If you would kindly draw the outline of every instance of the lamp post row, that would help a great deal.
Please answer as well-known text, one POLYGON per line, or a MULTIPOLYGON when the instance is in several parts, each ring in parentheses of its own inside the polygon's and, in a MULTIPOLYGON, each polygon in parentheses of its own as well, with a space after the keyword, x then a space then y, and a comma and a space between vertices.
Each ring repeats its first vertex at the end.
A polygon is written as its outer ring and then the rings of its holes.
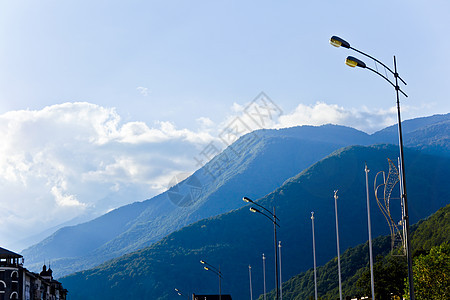
MULTIPOLYGON (((274 239, 276 259, 275 258, 276 284, 276 299, 279 299, 280 293, 278 284, 282 285, 281 280, 281 242, 278 243, 278 248, 277 250, 276 227, 281 225, 278 224, 279 219, 275 214, 275 207, 274 209, 274 213, 272 213, 264 207, 247 197, 243 197, 243 201, 256 205, 272 215, 272 218, 265 213, 253 207, 250 207, 250 212, 259 213, 263 215, 273 222, 274 226, 274 239), (279 252, 280 274, 280 284, 278 280, 278 254, 279 252)), ((340 257, 339 236, 338 222, 337 203, 338 196, 337 195, 338 190, 334 190, 334 195, 335 207, 336 225, 337 247, 338 259, 339 289, 340 299, 342 300, 340 257)), ((313 249, 314 271, 315 300, 318 296, 317 289, 315 241, 314 218, 314 212, 311 212, 312 229, 313 249)), ((370 213, 368 193, 367 194, 367 203, 368 215, 370 254, 371 276, 372 295, 374 295, 373 274, 373 266, 372 257, 371 240, 370 217, 370 213)), ((217 268, 200 259, 200 263, 205 265, 204 270, 211 271, 219 276, 219 299, 221 299, 221 282, 222 274, 220 268, 217 268)), ((266 299, 265 272, 265 254, 262 255, 263 265, 264 289, 264 299, 266 299)), ((252 290, 251 267, 249 264, 250 296, 252 300, 252 290)), ((367 165, 365 166, 366 178, 366 189, 368 192, 367 185, 367 175, 368 171, 367 165)), ((184 295, 177 289, 174 290, 181 296, 184 295)))
POLYGON ((400 102, 399 98, 401 93, 406 97, 408 97, 406 93, 402 91, 399 85, 399 79, 405 86, 406 83, 399 75, 397 70, 396 57, 393 57, 394 66, 394 70, 392 70, 382 62, 366 53, 350 46, 350 43, 341 38, 333 35, 330 40, 331 45, 338 47, 342 47, 350 49, 367 57, 380 64, 393 75, 395 79, 395 83, 390 80, 384 75, 373 69, 368 67, 365 63, 358 59, 351 56, 346 57, 346 64, 352 67, 358 67, 370 70, 384 79, 393 86, 396 92, 397 115, 398 119, 398 133, 399 141, 400 163, 400 174, 401 172, 400 180, 402 189, 402 193, 401 197, 403 202, 404 212, 404 218, 406 234, 405 233, 406 245, 406 251, 408 267, 408 277, 410 300, 415 300, 412 265, 412 255, 409 234, 409 219, 406 187, 405 170, 404 157, 402 131, 400 108, 400 102))

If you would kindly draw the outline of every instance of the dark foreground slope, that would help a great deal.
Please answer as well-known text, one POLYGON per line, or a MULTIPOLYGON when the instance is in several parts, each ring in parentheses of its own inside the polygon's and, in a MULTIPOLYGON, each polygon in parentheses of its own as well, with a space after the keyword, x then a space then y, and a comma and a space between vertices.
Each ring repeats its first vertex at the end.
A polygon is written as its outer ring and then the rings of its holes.
MULTIPOLYGON (((411 227, 411 240, 414 257, 418 253, 427 253, 433 246, 438 246, 445 242, 450 242, 450 204, 439 210, 428 218, 420 221, 411 227)), ((348 249, 341 255, 342 277, 342 289, 344 297, 348 295, 353 298, 359 294, 368 296, 370 292, 370 280, 368 279, 362 287, 358 281, 363 274, 369 272, 369 255, 368 242, 348 249)), ((317 277, 318 295, 323 300, 333 300, 339 297, 337 260, 334 258, 324 265, 317 268, 317 277)), ((283 283, 283 299, 290 300, 300 300, 309 299, 314 296, 314 277, 313 268, 294 277, 283 283)), ((407 275, 406 270, 406 258, 402 256, 387 256, 391 248, 391 239, 387 236, 382 236, 373 240, 373 249, 374 257, 380 256, 386 257, 384 262, 386 265, 390 262, 397 262, 401 267, 402 275, 399 279, 393 278, 402 284, 407 275)), ((386 285, 379 270, 375 269, 375 293, 384 287, 379 285, 386 285)), ((274 290, 266 295, 268 299, 273 299, 275 295, 274 290)), ((262 300, 263 294, 257 299, 262 300)), ((381 262, 381 257, 376 260, 381 262)))
MULTIPOLYGON (((216 266, 220 265, 223 273, 222 289, 223 293, 231 293, 234 299, 249 299, 248 264, 252 265, 254 294, 262 294, 262 275, 261 256, 264 252, 267 257, 266 265, 268 289, 273 288, 273 239, 271 222, 260 215, 250 213, 247 206, 219 216, 197 222, 171 234, 150 247, 122 256, 93 269, 77 273, 61 279, 73 299, 170 299, 176 296, 173 291, 175 287, 187 293, 217 293, 217 276, 203 270, 198 260, 203 259, 216 266)), ((387 170, 387 157, 396 160, 398 148, 394 146, 383 146, 361 147, 355 146, 338 151, 285 182, 282 186, 258 202, 265 206, 276 205, 281 226, 278 237, 283 243, 283 277, 288 278, 312 267, 311 223, 310 212, 315 210, 316 222, 316 240, 318 264, 323 264, 336 255, 335 239, 333 191, 338 188, 341 244, 341 250, 367 241, 364 172, 365 160, 371 170, 369 182, 373 182, 374 174, 380 170, 387 170)), ((408 149, 405 154, 411 224, 429 215, 449 202, 450 192, 446 187, 450 164, 450 158, 426 155, 408 149)), ((381 213, 373 213, 373 236, 387 234, 387 227, 381 213)), ((233 192, 240 198, 246 194, 247 188, 243 186, 233 192)), ((392 210, 400 210, 400 204, 392 200, 392 210)), ((378 211, 376 204, 372 201, 372 212, 378 211)))

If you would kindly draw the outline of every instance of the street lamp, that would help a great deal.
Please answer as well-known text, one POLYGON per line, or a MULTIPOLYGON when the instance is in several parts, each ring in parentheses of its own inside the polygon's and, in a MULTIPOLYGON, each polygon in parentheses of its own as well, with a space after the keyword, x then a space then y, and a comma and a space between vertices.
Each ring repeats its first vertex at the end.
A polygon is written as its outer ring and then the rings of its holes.
POLYGON ((406 233, 406 250, 408 266, 408 275, 410 298, 411 300, 415 300, 412 265, 412 257, 411 246, 409 236, 409 221, 406 186, 404 157, 400 109, 399 93, 402 93, 405 97, 409 97, 399 88, 399 79, 405 86, 406 83, 399 75, 397 71, 396 58, 394 55, 394 71, 393 71, 383 63, 375 58, 361 51, 350 46, 348 42, 337 36, 332 36, 330 40, 331 45, 338 47, 342 47, 353 50, 373 60, 381 65, 393 75, 395 79, 395 84, 386 76, 371 68, 367 67, 365 63, 351 56, 347 57, 346 64, 352 67, 359 67, 367 69, 377 74, 383 78, 395 88, 396 94, 398 125, 399 146, 400 154, 400 166, 402 189, 402 197, 404 209, 404 214, 406 233))
POLYGON ((191 298, 187 295, 184 295, 179 289, 175 288, 174 290, 176 291, 179 296, 185 296, 188 298, 186 299, 190 299, 191 298))
POLYGON ((243 197, 243 201, 246 202, 251 203, 259 207, 269 214, 267 214, 260 210, 256 208, 252 207, 250 207, 250 211, 254 213, 258 213, 263 215, 267 218, 273 223, 274 227, 274 238, 275 260, 275 272, 276 294, 276 299, 279 300, 279 284, 278 265, 278 261, 277 240, 277 233, 276 228, 280 226, 277 222, 278 221, 279 223, 279 219, 276 217, 275 208, 274 206, 273 209, 273 213, 269 211, 269 210, 255 202, 249 198, 247 197, 243 197))
POLYGON ((221 284, 222 274, 220 270, 220 264, 218 269, 215 267, 209 264, 203 260, 200 260, 200 263, 206 265, 203 267, 206 271, 210 271, 217 275, 219 279, 219 300, 221 300, 221 284))

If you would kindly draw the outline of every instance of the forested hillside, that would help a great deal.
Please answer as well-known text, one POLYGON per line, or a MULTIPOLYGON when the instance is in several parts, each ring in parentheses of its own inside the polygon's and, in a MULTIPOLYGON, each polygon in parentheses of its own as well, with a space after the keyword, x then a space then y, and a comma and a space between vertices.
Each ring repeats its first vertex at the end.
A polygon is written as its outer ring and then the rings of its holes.
MULTIPOLYGON (((375 290, 378 299, 389 299, 391 293, 403 295, 405 288, 405 282, 407 275, 406 256, 392 256, 390 235, 373 239, 373 253, 376 258, 374 266, 375 290)), ((368 242, 367 242, 356 247, 347 249, 341 256, 342 291, 344 296, 357 297, 370 295, 370 278, 368 242)), ((411 227, 413 256, 416 260, 421 255, 428 254, 433 247, 437 247, 450 242, 450 205, 446 205, 428 218, 421 220, 411 227)), ((324 265, 317 268, 317 278, 318 294, 321 300, 333 300, 339 297, 337 258, 334 258, 324 265)), ((314 281, 313 268, 294 277, 283 283, 283 298, 290 300, 304 300, 314 298, 314 281)), ((268 299, 274 299, 275 290, 267 294, 268 299)), ((441 263, 440 272, 444 272, 444 264, 441 263)), ((263 294, 257 299, 262 300, 263 294)))

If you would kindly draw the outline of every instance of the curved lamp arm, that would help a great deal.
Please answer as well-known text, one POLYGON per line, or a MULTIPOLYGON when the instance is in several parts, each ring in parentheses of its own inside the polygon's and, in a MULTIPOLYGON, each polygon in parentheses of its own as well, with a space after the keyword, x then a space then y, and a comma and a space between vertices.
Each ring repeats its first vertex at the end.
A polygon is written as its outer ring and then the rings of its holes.
POLYGON ((346 59, 346 64, 351 67, 359 67, 367 69, 377 74, 383 78, 388 82, 396 89, 397 89, 406 97, 408 97, 406 93, 401 90, 400 88, 391 81, 384 75, 373 69, 367 66, 365 63, 358 59, 352 56, 348 56, 346 59))
MULTIPOLYGON (((266 211, 268 213, 277 220, 280 221, 279 218, 270 211, 256 202, 255 202, 249 198, 247 197, 243 197, 243 201, 246 202, 254 204, 259 207, 266 211)), ((258 212, 260 212, 259 209, 258 212)))
POLYGON ((203 260, 200 260, 200 263, 206 265, 205 267, 204 265, 204 268, 205 270, 214 272, 215 274, 221 277, 222 277, 222 275, 221 271, 212 265, 208 263, 203 260))
POLYGON ((261 214, 268 218, 273 224, 279 227, 281 226, 273 219, 274 218, 279 219, 277 217, 272 214, 271 213, 272 217, 273 217, 272 219, 270 216, 253 207, 250 207, 250 211, 252 212, 261 214))
MULTIPOLYGON (((343 39, 339 37, 333 35, 330 39, 330 44, 336 47, 342 47, 353 50, 373 60, 381 65, 389 71, 393 75, 401 80, 403 84, 407 85, 407 84, 399 75, 399 74, 393 71, 386 65, 377 59, 370 55, 353 47, 351 47, 349 43, 343 39)), ((373 71, 381 76, 386 79, 384 75, 382 75, 375 71, 371 69, 373 71)))
POLYGON ((215 270, 215 269, 205 266, 204 269, 208 271, 210 271, 217 275, 221 278, 223 278, 222 273, 215 270))

